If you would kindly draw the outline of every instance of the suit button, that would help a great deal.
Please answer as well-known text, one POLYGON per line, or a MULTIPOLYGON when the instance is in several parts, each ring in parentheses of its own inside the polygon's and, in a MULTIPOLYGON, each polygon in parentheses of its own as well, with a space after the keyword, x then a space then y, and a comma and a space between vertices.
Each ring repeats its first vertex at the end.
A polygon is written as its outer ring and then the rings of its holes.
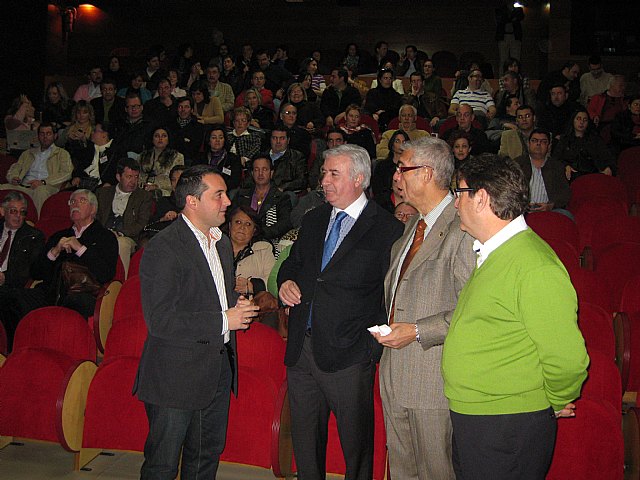
POLYGON ((220 351, 220 353, 221 355, 225 353, 225 348, 222 348, 220 351))

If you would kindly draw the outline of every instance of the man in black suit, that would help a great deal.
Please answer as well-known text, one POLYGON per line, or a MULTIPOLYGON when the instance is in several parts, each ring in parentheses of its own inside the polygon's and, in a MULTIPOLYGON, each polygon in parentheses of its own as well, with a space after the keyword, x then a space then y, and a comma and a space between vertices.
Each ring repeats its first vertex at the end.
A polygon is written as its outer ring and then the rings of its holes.
POLYGON ((383 294, 384 278, 389 265, 391 245, 402 235, 403 225, 373 201, 368 201, 364 193, 370 181, 370 157, 363 148, 353 145, 344 145, 325 152, 322 184, 328 203, 308 212, 303 219, 299 237, 281 268, 278 277, 280 299, 290 307, 288 341, 285 359, 291 408, 293 443, 299 477, 308 480, 324 479, 328 421, 330 410, 335 413, 346 465, 346 479, 372 479, 374 422, 373 393, 375 366, 382 352, 366 328, 386 322, 383 294))
POLYGON ((95 120, 96 124, 101 124, 103 129, 115 132, 124 124, 126 119, 125 102, 123 98, 116 95, 117 88, 115 80, 110 78, 105 78, 100 86, 102 97, 94 98, 90 103, 94 110, 95 120))
POLYGON ((27 201, 21 192, 9 192, 5 197, 0 208, 4 219, 0 224, 0 314, 7 333, 8 345, 12 344, 13 334, 20 318, 13 315, 7 303, 14 288, 22 288, 30 277, 30 269, 32 265, 42 252, 44 245, 44 236, 41 231, 25 223, 27 208, 27 201))
POLYGON ((201 156, 200 151, 203 144, 205 133, 205 129, 203 125, 198 122, 196 118, 192 115, 194 104, 193 98, 190 96, 180 98, 176 101, 177 105, 178 116, 168 125, 171 131, 170 138, 174 139, 176 150, 183 154, 185 165, 190 166, 196 164, 201 156))
POLYGON ((150 427, 144 450, 145 459, 141 471, 141 479, 175 479, 182 449, 181 479, 215 479, 219 458, 225 443, 231 385, 237 393, 235 345, 235 330, 247 329, 258 308, 234 292, 233 252, 230 241, 218 228, 225 220, 225 213, 230 204, 223 178, 208 165, 197 165, 184 171, 176 188, 176 201, 183 214, 168 227, 156 235, 145 248, 140 268, 142 305, 148 331, 133 391, 145 405, 150 427))

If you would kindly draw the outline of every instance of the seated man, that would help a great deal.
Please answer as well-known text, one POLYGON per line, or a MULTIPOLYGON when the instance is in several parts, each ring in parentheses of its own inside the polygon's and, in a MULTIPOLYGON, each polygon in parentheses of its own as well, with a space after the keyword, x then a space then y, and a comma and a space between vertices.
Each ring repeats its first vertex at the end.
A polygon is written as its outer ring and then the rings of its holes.
POLYGON ((126 119, 125 108, 125 102, 123 98, 116 95, 116 83, 114 79, 110 78, 105 78, 100 87, 101 93, 101 97, 92 99, 90 103, 94 110, 95 122, 103 127, 103 129, 109 129, 115 131, 122 126, 126 119))
POLYGON ((290 142, 288 129, 281 125, 276 125, 271 135, 271 149, 266 157, 271 160, 273 167, 273 172, 272 179, 275 186, 281 191, 288 191, 295 192, 307 189, 307 161, 303 154, 296 150, 289 147, 290 142))
POLYGON ((164 74, 160 68, 160 62, 159 53, 154 49, 150 49, 145 58, 147 66, 145 70, 143 79, 145 83, 146 88, 153 93, 157 90, 158 82, 164 75, 164 74))
POLYGON ((326 124, 330 127, 334 125, 336 117, 345 112, 346 108, 351 104, 362 105, 362 99, 358 90, 354 87, 348 84, 349 76, 347 70, 334 68, 331 73, 331 84, 323 93, 320 104, 320 108, 326 120, 326 124))
POLYGON ((71 185, 76 188, 88 189, 94 191, 99 185, 108 186, 117 183, 115 178, 117 162, 113 153, 110 148, 112 141, 108 131, 103 129, 98 126, 93 131, 91 135, 91 140, 87 142, 86 148, 79 150, 74 159, 74 169, 72 173, 71 185))
MULTIPOLYGON (((567 98, 570 103, 574 104, 578 102, 581 92, 580 81, 578 77, 580 73, 580 68, 576 61, 569 60, 562 66, 560 70, 549 72, 545 78, 541 82, 537 90, 537 98, 539 102, 545 102, 554 86, 560 85, 564 87, 567 93, 567 98)), ((555 136, 555 131, 551 133, 555 136)))
MULTIPOLYGON (((251 87, 257 89, 260 93, 262 97, 262 105, 265 107, 275 111, 273 99, 273 92, 267 88, 265 86, 266 77, 264 72, 260 70, 252 72, 251 79, 251 87)), ((245 102, 246 89, 235 99, 235 107, 244 106, 245 102)))
POLYGON ((265 74, 265 87, 272 92, 272 95, 275 96, 276 92, 282 88, 285 88, 287 83, 292 80, 293 77, 291 73, 281 66, 276 63, 272 63, 268 53, 266 49, 261 49, 256 52, 256 60, 260 69, 265 74))
POLYGON ((535 129, 530 133, 528 154, 523 155, 515 159, 523 171, 530 190, 530 202, 529 211, 548 211, 553 210, 571 217, 570 213, 565 210, 570 200, 571 191, 565 175, 564 167, 561 163, 551 160, 548 155, 550 149, 551 135, 547 130, 535 129))
MULTIPOLYGON (((405 101, 417 108, 417 114, 430 122, 430 126, 433 127, 442 119, 446 118, 448 109, 447 100, 441 96, 441 83, 440 88, 436 93, 430 90, 425 90, 425 76, 420 72, 413 72, 410 76, 411 89, 409 93, 405 95, 405 101)), ((431 65, 431 72, 433 72, 433 63, 429 61, 431 65)), ((429 86, 433 88, 431 81, 429 86)))
POLYGON ((206 74, 207 85, 211 97, 217 97, 219 100, 225 113, 233 110, 235 97, 232 89, 230 85, 219 81, 220 75, 220 67, 216 64, 212 64, 207 67, 206 74))
POLYGON ((601 57, 598 55, 593 55, 588 58, 589 72, 584 73, 580 78, 580 97, 579 101, 583 106, 587 106, 591 98, 606 91, 609 87, 613 76, 609 73, 605 72, 602 63, 601 57))
POLYGON ((499 155, 503 156, 507 156, 513 159, 528 154, 529 137, 535 126, 535 113, 532 107, 527 105, 523 105, 516 110, 516 116, 517 130, 505 130, 501 137, 500 144, 499 155))
POLYGON ((523 87, 520 83, 520 76, 516 73, 508 70, 501 79, 502 81, 501 88, 495 93, 495 103, 498 112, 504 111, 508 108, 508 103, 512 97, 516 97, 521 105, 535 105, 535 93, 529 88, 523 87))
POLYGON ((279 190, 272 181, 274 170, 270 159, 263 155, 259 155, 253 160, 251 173, 254 186, 250 188, 240 190, 234 200, 233 207, 246 206, 257 212, 261 225, 262 235, 268 240, 277 245, 279 237, 291 229, 290 215, 291 211, 291 202, 290 197, 279 190))
POLYGON ((448 130, 441 135, 442 140, 448 141, 449 137, 456 131, 463 131, 468 133, 472 140, 474 154, 492 152, 496 151, 489 141, 485 133, 481 130, 476 128, 472 125, 475 118, 473 109, 470 105, 463 103, 457 108, 456 115, 457 127, 448 130))
POLYGON ((117 238, 119 253, 126 274, 128 269, 131 257, 137 246, 138 238, 143 229, 149 222, 153 204, 152 193, 139 187, 140 166, 136 161, 125 157, 118 162, 116 177, 118 183, 114 186, 100 188, 97 192, 98 204, 98 220, 107 228, 113 232, 117 238))
POLYGON ((47 242, 42 253, 33 265, 32 275, 35 280, 43 280, 34 288, 17 289, 14 293, 13 314, 20 318, 32 310, 49 305, 60 305, 77 311, 88 319, 94 312, 98 287, 112 280, 116 272, 118 245, 114 236, 95 219, 98 206, 97 198, 91 191, 80 189, 73 192, 69 201, 70 217, 73 225, 52 235, 47 242), (78 282, 78 277, 90 278, 88 282, 78 282))
POLYGON ((74 94, 73 99, 76 102, 83 100, 89 102, 93 99, 101 96, 101 85, 103 78, 102 68, 98 65, 93 65, 88 73, 88 83, 79 86, 74 94))
POLYGON ((27 202, 24 196, 19 192, 9 192, 3 200, 0 209, 4 218, 0 225, 0 318, 5 327, 9 346, 11 345, 16 326, 20 319, 11 314, 11 310, 8 305, 13 288, 23 288, 30 277, 30 271, 31 267, 42 252, 44 245, 44 237, 43 233, 25 222, 27 207, 27 202))
POLYGON ((550 89, 547 100, 543 105, 541 113, 539 110, 538 127, 551 132, 552 136, 557 139, 564 134, 570 119, 577 105, 576 103, 569 100, 569 96, 567 88, 561 84, 556 84, 550 89))
POLYGON ((158 80, 157 89, 157 96, 145 103, 145 117, 155 126, 164 126, 172 123, 177 115, 177 103, 176 99, 171 93, 171 86, 170 82, 167 78, 163 77, 158 80))
POLYGON ((456 91, 451 100, 449 112, 450 115, 455 115, 460 105, 464 103, 471 106, 475 115, 485 127, 496 114, 496 109, 494 101, 489 93, 481 89, 481 85, 483 81, 483 76, 481 71, 477 69, 472 69, 468 77, 469 83, 466 89, 456 91))
POLYGON ((410 140, 414 141, 420 138, 431 135, 428 131, 419 129, 416 126, 417 110, 415 106, 407 104, 400 106, 399 113, 399 124, 397 129, 388 130, 384 132, 379 143, 376 147, 376 155, 378 159, 385 159, 389 154, 388 143, 396 130, 404 130, 408 135, 410 140))
POLYGON ((112 151, 116 158, 128 157, 137 159, 145 146, 149 146, 152 135, 153 126, 143 115, 144 106, 140 97, 137 93, 128 93, 125 98, 126 119, 124 124, 113 136, 112 151))
POLYGON ((282 103, 280 110, 280 127, 283 127, 287 129, 289 140, 289 146, 303 154, 305 158, 308 158, 310 154, 312 137, 306 129, 297 124, 297 107, 290 103, 282 103))
POLYGON ((192 114, 194 104, 193 97, 183 97, 177 100, 178 117, 169 125, 171 132, 170 138, 174 140, 176 150, 184 155, 184 165, 189 166, 197 163, 200 156, 200 151, 203 144, 205 128, 192 114))
POLYGON ((0 190, 12 189, 19 190, 32 198, 39 214, 44 201, 52 195, 58 192, 61 188, 71 177, 73 166, 68 152, 54 144, 56 137, 51 123, 43 123, 37 128, 39 147, 32 148, 23 152, 16 163, 9 168, 7 175, 8 184, 0 184, 0 190))
POLYGON ((315 158, 309 170, 309 185, 310 193, 316 190, 319 186, 321 178, 321 168, 324 162, 324 153, 326 150, 335 148, 346 143, 345 134, 343 130, 338 127, 332 127, 327 130, 325 137, 324 142, 320 139, 315 139, 312 141, 316 142, 317 148, 315 158))

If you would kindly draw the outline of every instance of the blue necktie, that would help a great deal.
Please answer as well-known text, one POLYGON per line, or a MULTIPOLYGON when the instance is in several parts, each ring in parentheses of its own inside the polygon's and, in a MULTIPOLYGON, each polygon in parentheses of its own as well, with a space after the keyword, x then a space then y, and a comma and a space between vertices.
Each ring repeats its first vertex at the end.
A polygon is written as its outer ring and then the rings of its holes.
POLYGON ((341 224, 344 219, 347 215, 344 211, 337 212, 337 214, 334 222, 330 231, 327 239, 324 245, 321 270, 325 270, 324 269, 330 260, 334 251, 340 235, 341 224))

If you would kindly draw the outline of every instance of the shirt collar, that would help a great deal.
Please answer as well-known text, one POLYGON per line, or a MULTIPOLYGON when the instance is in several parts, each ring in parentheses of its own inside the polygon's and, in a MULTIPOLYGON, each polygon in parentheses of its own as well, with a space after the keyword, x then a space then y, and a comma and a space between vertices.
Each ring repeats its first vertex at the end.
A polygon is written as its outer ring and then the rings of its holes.
POLYGON ((124 195, 128 196, 131 195, 132 192, 124 192, 119 188, 119 184, 116 184, 116 193, 119 195, 124 195))
POLYGON ((420 216, 425 222, 430 229, 435 223, 444 210, 453 200, 453 195, 450 193, 448 193, 435 208, 431 210, 428 214, 420 216))
POLYGON ((78 229, 74 224, 72 227, 73 230, 76 238, 80 238, 84 232, 88 227, 92 225, 93 221, 92 222, 85 226, 78 229))
POLYGON ((193 224, 184 214, 181 214, 182 218, 200 242, 204 241, 211 246, 215 245, 222 237, 222 231, 217 227, 210 227, 208 236, 206 236, 197 228, 193 224))
POLYGON ((351 204, 344 210, 334 207, 331 214, 332 218, 336 216, 339 211, 344 211, 350 218, 358 219, 361 213, 367 204, 367 200, 366 196, 363 191, 360 196, 351 204))
POLYGON ((475 240, 473 244, 473 249, 478 254, 477 263, 477 267, 480 267, 484 261, 486 261, 490 254, 499 247, 517 234, 528 229, 526 222, 523 215, 520 215, 509 223, 483 244, 479 240, 475 240))
POLYGON ((237 137, 249 135, 249 136, 251 135, 249 131, 247 130, 245 130, 242 134, 238 135, 235 129, 234 128, 233 133, 232 131, 233 135, 237 137))

